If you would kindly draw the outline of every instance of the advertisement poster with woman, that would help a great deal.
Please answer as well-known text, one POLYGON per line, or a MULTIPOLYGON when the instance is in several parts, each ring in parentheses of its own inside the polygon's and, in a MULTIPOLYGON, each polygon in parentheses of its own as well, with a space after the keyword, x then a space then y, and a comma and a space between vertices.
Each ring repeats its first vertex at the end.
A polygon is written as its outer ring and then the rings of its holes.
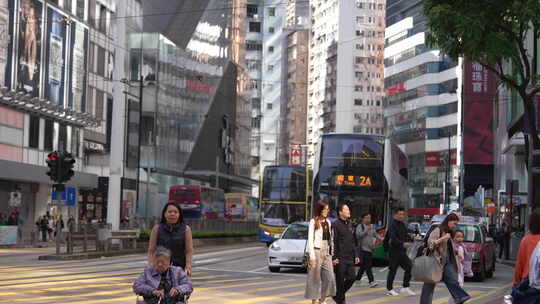
POLYGON ((35 97, 39 95, 39 88, 41 61, 40 57, 42 28, 41 29, 42 4, 37 0, 21 0, 19 10, 19 48, 18 55, 19 59, 18 66, 18 77, 17 90, 29 93, 35 97))
POLYGON ((11 87, 11 78, 12 70, 11 72, 12 62, 13 28, 12 30, 13 25, 14 11, 14 0, 0 0, 0 86, 11 87))
POLYGON ((88 29, 79 23, 72 23, 70 46, 71 52, 69 68, 69 72, 71 75, 71 80, 68 84, 69 87, 68 92, 69 99, 68 106, 79 112, 85 112, 86 103, 85 102, 87 75, 87 61, 88 39, 88 29))
POLYGON ((48 46, 46 50, 46 57, 48 60, 45 72, 46 86, 46 90, 45 95, 47 99, 58 104, 63 105, 64 101, 65 66, 66 50, 65 44, 66 42, 66 24, 64 15, 51 8, 48 8, 47 13, 47 38, 48 46))

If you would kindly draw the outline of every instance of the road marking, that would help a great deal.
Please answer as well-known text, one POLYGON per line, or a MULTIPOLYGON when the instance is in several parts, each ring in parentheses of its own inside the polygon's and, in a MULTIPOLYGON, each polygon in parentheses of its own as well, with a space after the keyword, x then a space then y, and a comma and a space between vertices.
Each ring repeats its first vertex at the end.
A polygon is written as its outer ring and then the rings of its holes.
POLYGON ((195 291, 205 291, 223 289, 240 287, 251 286, 252 286, 275 283, 284 283, 289 282, 295 280, 276 280, 272 281, 267 281, 255 282, 238 284, 210 287, 197 288, 195 291))
POLYGON ((250 272, 259 272, 268 268, 268 266, 264 266, 253 270, 250 270, 250 272))
MULTIPOLYGON (((449 297, 444 297, 446 298, 441 298, 434 301, 433 302, 432 304, 443 304, 448 302, 449 301, 449 297)), ((479 291, 472 291, 468 293, 470 296, 474 296, 482 294, 486 293, 485 292, 479 291)))
POLYGON ((128 280, 132 281, 136 279, 136 276, 132 276, 130 277, 109 277, 87 278, 89 279, 84 278, 77 280, 52 281, 48 282, 38 282, 40 283, 32 282, 23 282, 11 285, 4 286, 0 286, 0 288, 19 289, 27 289, 29 284, 31 288, 35 288, 39 286, 57 285, 70 284, 76 284, 76 283, 80 284, 82 280, 85 283, 95 282, 108 281, 117 281, 128 280))
POLYGON ((212 284, 223 283, 241 281, 258 280, 263 279, 263 277, 251 277, 247 278, 239 278, 224 280, 208 281, 204 283, 208 284, 212 284))
POLYGON ((511 283, 500 287, 499 288, 486 293, 477 297, 473 297, 475 298, 471 299, 471 302, 475 302, 484 298, 489 297, 495 295, 501 291, 499 290, 505 290, 510 288, 514 285, 511 283))
POLYGON ((282 276, 301 277, 306 277, 306 274, 281 273, 274 273, 262 272, 248 271, 244 271, 225 269, 220 269, 201 267, 197 267, 197 269, 206 270, 204 271, 224 272, 238 273, 247 274, 262 274, 272 276, 282 276))
MULTIPOLYGON (((23 292, 26 293, 37 294, 49 292, 68 291, 83 289, 91 288, 110 287, 119 287, 132 286, 134 283, 109 283, 105 284, 95 284, 81 285, 73 286, 59 287, 40 289, 34 290, 36 289, 27 289, 23 292)), ((22 293, 18 292, 0 292, 0 296, 18 296, 22 293)))
POLYGON ((222 259, 215 258, 211 258, 211 259, 200 260, 196 260, 192 263, 194 264, 209 263, 219 261, 222 259))
MULTIPOLYGON (((76 298, 95 296, 101 296, 116 295, 121 294, 132 293, 131 289, 127 289, 123 290, 103 291, 89 293, 85 293, 82 295, 78 294, 74 295, 65 295, 51 296, 35 297, 31 298, 32 302, 42 301, 57 300, 71 299, 76 298)), ((25 297, 18 297, 20 298, 11 299, 10 302, 28 302, 29 299, 25 297)))
POLYGON ((68 303, 73 304, 98 304, 105 303, 105 304, 121 302, 125 303, 129 301, 132 301, 128 303, 134 303, 136 299, 136 296, 132 296, 115 298, 111 298, 102 300, 93 300, 77 301, 75 302, 71 301, 68 303))

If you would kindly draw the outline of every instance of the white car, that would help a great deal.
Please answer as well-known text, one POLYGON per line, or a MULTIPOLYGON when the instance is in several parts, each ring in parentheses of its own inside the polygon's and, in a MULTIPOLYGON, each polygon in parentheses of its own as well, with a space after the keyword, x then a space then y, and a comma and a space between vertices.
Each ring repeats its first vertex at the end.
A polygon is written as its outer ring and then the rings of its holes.
POLYGON ((268 267, 271 272, 279 272, 281 268, 290 268, 305 269, 304 260, 304 253, 307 249, 306 246, 309 222, 296 222, 289 225, 278 240, 274 241, 268 248, 268 267))

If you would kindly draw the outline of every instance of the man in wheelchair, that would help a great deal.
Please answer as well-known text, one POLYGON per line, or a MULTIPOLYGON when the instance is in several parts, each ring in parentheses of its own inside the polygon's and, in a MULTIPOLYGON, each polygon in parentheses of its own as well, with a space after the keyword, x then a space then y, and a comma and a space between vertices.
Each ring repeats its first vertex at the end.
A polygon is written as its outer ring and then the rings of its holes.
POLYGON ((155 250, 153 262, 153 266, 147 266, 144 271, 133 284, 133 291, 144 298, 144 303, 151 304, 173 304, 186 303, 186 300, 193 291, 192 284, 190 279, 181 267, 171 266, 171 251, 161 246, 155 250))

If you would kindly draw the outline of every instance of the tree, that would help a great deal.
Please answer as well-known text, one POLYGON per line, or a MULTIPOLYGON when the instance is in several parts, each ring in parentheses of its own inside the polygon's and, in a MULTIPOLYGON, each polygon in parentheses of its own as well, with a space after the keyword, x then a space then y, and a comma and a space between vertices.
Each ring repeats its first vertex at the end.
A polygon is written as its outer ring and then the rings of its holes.
MULTIPOLYGON (((526 144, 528 149, 529 197, 532 193, 534 181, 531 168, 540 165, 540 159, 534 160, 533 151, 540 148, 534 99, 536 94, 540 93, 540 78, 537 72, 537 56, 534 45, 540 36, 540 0, 421 0, 430 30, 427 41, 429 45, 435 46, 455 60, 462 57, 479 63, 498 76, 501 82, 508 88, 516 91, 522 99, 530 131, 526 138, 526 144)), ((536 202, 540 197, 533 196, 529 201, 540 207, 536 202)))

